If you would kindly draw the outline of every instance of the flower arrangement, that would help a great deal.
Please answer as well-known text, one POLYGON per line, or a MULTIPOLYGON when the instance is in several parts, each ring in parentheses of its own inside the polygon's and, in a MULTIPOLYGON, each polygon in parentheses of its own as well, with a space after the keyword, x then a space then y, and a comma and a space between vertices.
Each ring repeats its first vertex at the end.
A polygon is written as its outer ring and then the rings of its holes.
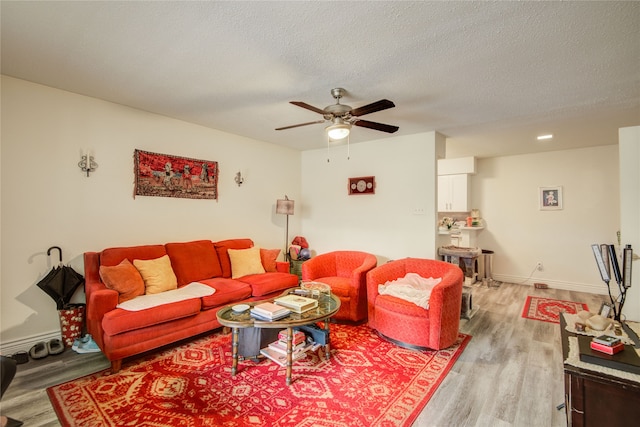
POLYGON ((443 217, 440 221, 439 226, 444 227, 448 228, 446 229, 451 229, 453 226, 455 222, 455 221, 453 218, 449 217, 443 217))

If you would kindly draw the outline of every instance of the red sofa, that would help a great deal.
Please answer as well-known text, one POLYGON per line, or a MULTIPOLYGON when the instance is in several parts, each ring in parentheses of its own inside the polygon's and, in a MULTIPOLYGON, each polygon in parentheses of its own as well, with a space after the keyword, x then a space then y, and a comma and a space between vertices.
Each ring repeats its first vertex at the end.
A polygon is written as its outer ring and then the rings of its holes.
POLYGON ((120 370, 122 359, 134 355, 208 331, 221 327, 216 316, 218 310, 226 305, 238 302, 263 299, 278 295, 284 290, 298 285, 298 276, 289 273, 289 263, 276 261, 275 271, 249 275, 233 279, 228 249, 245 249, 253 247, 251 239, 233 239, 216 242, 205 240, 191 242, 111 248, 98 252, 85 252, 84 257, 86 305, 86 327, 100 348, 111 362, 112 374, 120 370), (117 266, 124 260, 153 260, 168 254, 179 287, 195 281, 208 285, 215 289, 215 293, 209 296, 176 302, 139 311, 127 311, 116 307, 119 300, 119 292, 106 287, 100 277, 100 266, 117 266))
POLYGON ((452 346, 458 335, 463 283, 463 272, 458 266, 438 260, 411 258, 405 258, 380 265, 367 273, 368 313, 368 325, 386 338, 400 345, 411 348, 426 348, 438 350, 452 346), (409 272, 415 273, 425 278, 442 278, 441 282, 432 289, 429 301, 429 308, 425 309, 405 300, 389 295, 379 295, 378 285, 404 277, 409 272))

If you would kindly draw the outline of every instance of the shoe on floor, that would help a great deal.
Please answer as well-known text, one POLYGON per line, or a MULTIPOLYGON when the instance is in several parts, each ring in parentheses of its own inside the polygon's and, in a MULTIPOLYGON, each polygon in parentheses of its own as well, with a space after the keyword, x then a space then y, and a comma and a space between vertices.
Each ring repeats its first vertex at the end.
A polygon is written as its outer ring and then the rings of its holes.
POLYGON ((29 354, 31 358, 35 360, 44 358, 48 356, 49 354, 46 344, 44 342, 40 342, 36 344, 30 349, 29 354))
POLYGON ((25 351, 18 351, 10 356, 10 358, 14 359, 16 362, 16 364, 23 364, 28 362, 29 360, 29 356, 27 352, 25 351))
POLYGON ((90 342, 92 338, 90 334, 88 334, 83 337, 78 338, 74 340, 74 342, 72 346, 72 350, 77 352, 78 348, 85 345, 90 342))
POLYGON ((52 355, 56 355, 60 354, 64 352, 65 348, 62 342, 58 339, 51 339, 47 344, 47 346, 48 354, 52 355))
POLYGON ((76 340, 72 348, 78 353, 82 354, 85 353, 92 353, 101 351, 97 344, 92 338, 89 334, 79 340, 76 340), (79 344, 76 346, 76 342, 79 344))

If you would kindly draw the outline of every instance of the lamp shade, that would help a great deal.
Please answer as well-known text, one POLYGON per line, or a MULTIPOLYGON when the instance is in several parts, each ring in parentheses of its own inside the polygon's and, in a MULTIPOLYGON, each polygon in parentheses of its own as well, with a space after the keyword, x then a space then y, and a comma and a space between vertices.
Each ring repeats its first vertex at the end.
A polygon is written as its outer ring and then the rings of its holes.
POLYGON ((279 199, 277 200, 276 209, 276 214, 293 215, 294 213, 294 200, 289 200, 287 196, 285 196, 285 199, 279 199))

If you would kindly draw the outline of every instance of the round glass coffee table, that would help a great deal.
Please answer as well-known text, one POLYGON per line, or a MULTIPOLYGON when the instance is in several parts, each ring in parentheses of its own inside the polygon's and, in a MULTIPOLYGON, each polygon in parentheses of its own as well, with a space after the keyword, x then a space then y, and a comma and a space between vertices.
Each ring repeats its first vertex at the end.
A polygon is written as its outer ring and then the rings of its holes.
MULTIPOLYGON (((242 312, 234 311, 235 304, 224 307, 218 311, 217 316, 219 323, 232 329, 232 353, 233 359, 231 373, 233 377, 237 373, 239 356, 238 354, 239 330, 243 328, 254 328, 287 329, 286 385, 292 384, 293 346, 293 327, 309 325, 323 321, 327 336, 329 338, 329 318, 335 314, 340 308, 340 299, 332 294, 320 294, 318 298, 318 307, 301 313, 293 312, 280 320, 264 321, 253 318, 250 314, 250 307, 266 302, 273 302, 275 298, 257 301, 247 302, 248 308, 242 312)), ((330 344, 328 338, 323 348, 326 360, 330 358, 330 344)), ((281 296, 291 294, 298 287, 284 292, 281 296)))

